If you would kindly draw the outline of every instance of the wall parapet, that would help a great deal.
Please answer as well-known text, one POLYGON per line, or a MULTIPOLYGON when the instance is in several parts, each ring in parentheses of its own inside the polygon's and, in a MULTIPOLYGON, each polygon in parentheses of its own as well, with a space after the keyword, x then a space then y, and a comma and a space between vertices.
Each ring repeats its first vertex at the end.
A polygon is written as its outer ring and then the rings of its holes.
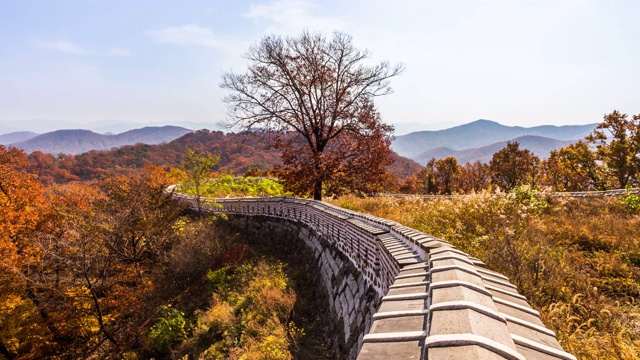
MULTIPOLYGON (((330 246, 337 248, 363 276, 364 281, 381 296, 380 304, 365 332, 358 343, 357 359, 454 359, 559 359, 572 360, 577 358, 563 350, 554 333, 543 325, 538 314, 504 275, 489 270, 483 262, 457 249, 447 242, 386 219, 359 213, 318 201, 293 198, 234 198, 203 201, 201 209, 206 212, 233 215, 270 217, 303 224, 324 237, 330 246)), ((179 194, 173 194, 196 210, 195 198, 179 194)))
MULTIPOLYGON (((617 189, 597 191, 558 192, 551 192, 543 191, 539 194, 546 196, 566 198, 584 198, 597 197, 601 198, 614 197, 618 197, 630 194, 640 194, 640 188, 628 188, 626 189, 617 189)), ((449 195, 441 194, 403 194, 383 193, 379 193, 372 196, 383 198, 397 198, 399 199, 406 198, 430 200, 435 199, 452 199, 476 196, 472 194, 453 194, 449 195)))

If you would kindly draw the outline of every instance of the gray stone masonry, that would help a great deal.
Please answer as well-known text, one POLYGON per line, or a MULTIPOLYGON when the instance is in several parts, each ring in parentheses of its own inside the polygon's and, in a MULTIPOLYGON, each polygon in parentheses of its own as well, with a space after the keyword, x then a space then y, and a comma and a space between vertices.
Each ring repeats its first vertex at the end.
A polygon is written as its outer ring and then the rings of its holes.
MULTIPOLYGON (((335 358, 354 359, 558 359, 574 360, 574 356, 564 351, 551 330, 547 329, 540 320, 539 314, 503 275, 487 269, 484 263, 458 250, 447 242, 388 220, 354 212, 318 201, 290 198, 236 198, 205 202, 205 211, 234 215, 271 217, 299 225, 299 237, 316 255, 331 309, 337 328, 343 338, 338 341, 342 353, 335 358)), ((194 206, 195 199, 181 195, 174 195, 194 206)))
POLYGON ((324 318, 327 324, 325 333, 330 352, 334 359, 355 359, 362 344, 363 336, 370 328, 377 308, 381 300, 381 295, 372 287, 368 283, 347 257, 333 245, 329 244, 322 235, 303 223, 261 215, 246 216, 242 215, 229 216, 229 221, 232 226, 250 237, 251 241, 260 246, 267 247, 303 269, 310 275, 312 285, 316 290, 314 296, 327 305, 325 309, 317 309, 320 313, 330 315, 324 318))

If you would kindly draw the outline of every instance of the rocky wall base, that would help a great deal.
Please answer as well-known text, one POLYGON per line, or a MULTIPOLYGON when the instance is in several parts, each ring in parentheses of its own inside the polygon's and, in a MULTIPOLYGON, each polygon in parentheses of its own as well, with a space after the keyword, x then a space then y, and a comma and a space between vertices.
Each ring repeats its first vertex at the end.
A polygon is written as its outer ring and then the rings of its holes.
POLYGON ((344 254, 326 241, 320 233, 302 223, 265 216, 236 216, 229 217, 229 223, 247 236, 259 246, 266 246, 282 255, 291 263, 302 264, 311 276, 316 291, 316 295, 327 307, 317 310, 330 316, 327 321, 330 325, 326 332, 328 347, 333 359, 355 359, 362 346, 364 335, 370 331, 373 317, 382 300, 379 294, 367 283, 362 275, 344 254))

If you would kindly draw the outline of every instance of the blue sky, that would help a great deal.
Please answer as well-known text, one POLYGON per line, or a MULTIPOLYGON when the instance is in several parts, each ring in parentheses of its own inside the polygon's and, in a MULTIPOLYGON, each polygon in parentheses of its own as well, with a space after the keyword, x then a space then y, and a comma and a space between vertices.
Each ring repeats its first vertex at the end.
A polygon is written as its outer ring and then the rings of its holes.
POLYGON ((304 29, 323 32, 342 31, 352 35, 355 46, 370 50, 373 61, 404 62, 406 73, 392 81, 393 94, 377 100, 383 119, 403 130, 408 122, 425 129, 444 128, 482 118, 494 120, 507 125, 582 124, 597 122, 614 109, 631 114, 640 113, 640 1, 535 0, 305 1, 296 0, 252 1, 66 0, 1 0, 0 11, 0 133, 18 130, 47 131, 59 128, 87 128, 111 131, 144 125, 176 124, 192 127, 211 126, 225 117, 225 108, 220 99, 226 94, 219 86, 221 74, 226 71, 244 72, 247 66, 242 56, 249 46, 268 34, 296 36, 304 29))

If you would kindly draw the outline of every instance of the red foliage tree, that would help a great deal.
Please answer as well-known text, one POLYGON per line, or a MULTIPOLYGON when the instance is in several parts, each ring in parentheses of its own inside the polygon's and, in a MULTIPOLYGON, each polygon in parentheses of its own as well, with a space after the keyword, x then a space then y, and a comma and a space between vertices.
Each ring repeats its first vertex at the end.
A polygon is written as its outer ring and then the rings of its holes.
POLYGON ((505 190, 510 190, 520 185, 527 184, 535 186, 537 181, 538 173, 537 167, 540 162, 539 158, 527 149, 520 149, 518 142, 508 142, 506 147, 494 153, 489 165, 493 183, 505 190))

